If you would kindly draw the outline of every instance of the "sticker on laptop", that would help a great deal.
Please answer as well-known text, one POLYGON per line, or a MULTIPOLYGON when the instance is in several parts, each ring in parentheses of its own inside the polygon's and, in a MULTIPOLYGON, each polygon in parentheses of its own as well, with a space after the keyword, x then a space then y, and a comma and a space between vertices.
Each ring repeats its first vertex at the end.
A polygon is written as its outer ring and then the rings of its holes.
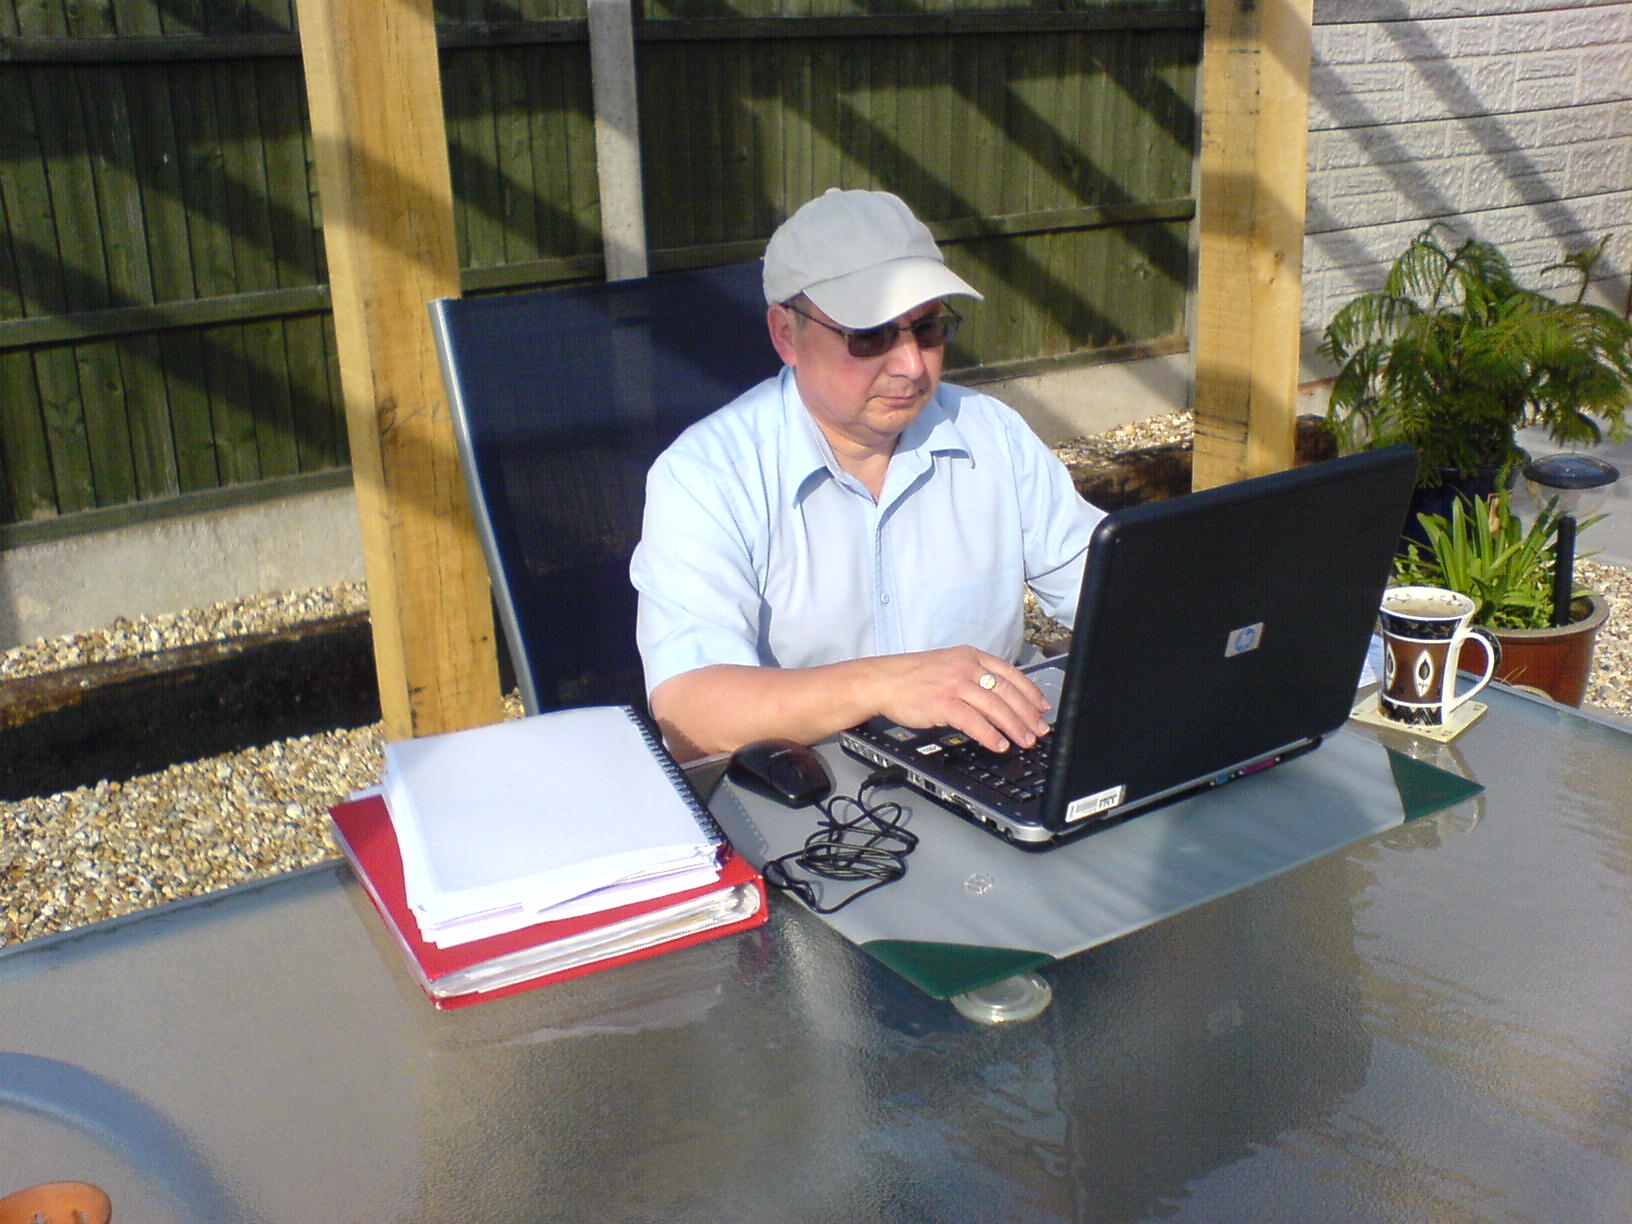
POLYGON ((1237 656, 1257 649, 1261 643, 1264 627, 1264 622, 1258 622, 1234 630, 1230 633, 1225 652, 1225 658, 1237 656))
POLYGON ((1125 785, 1119 785, 1094 794, 1085 796, 1074 801, 1067 806, 1065 817, 1067 823, 1074 823, 1113 809, 1121 805, 1124 801, 1126 790, 1125 785))
POLYGON ((919 745, 915 750, 918 754, 927 756, 937 754, 943 751, 940 744, 932 742, 925 744, 919 745))

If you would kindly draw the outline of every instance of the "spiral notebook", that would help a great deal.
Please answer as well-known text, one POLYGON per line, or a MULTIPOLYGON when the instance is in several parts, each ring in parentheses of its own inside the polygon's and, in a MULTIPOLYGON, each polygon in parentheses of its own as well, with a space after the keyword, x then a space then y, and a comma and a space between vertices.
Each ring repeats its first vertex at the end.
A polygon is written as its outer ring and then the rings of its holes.
POLYGON ((648 724, 629 706, 600 706, 571 709, 388 745, 382 790, 399 842, 407 901, 425 939, 441 947, 513 931, 542 921, 568 919, 677 893, 718 879, 724 839, 705 806, 648 724))

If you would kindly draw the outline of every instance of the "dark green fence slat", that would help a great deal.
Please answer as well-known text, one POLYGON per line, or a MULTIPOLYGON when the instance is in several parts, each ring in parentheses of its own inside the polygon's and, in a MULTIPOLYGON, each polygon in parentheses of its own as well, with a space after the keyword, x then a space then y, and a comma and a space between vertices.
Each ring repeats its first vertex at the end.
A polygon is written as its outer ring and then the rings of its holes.
POLYGON ((139 37, 157 38, 163 36, 164 28, 160 7, 151 0, 112 0, 110 7, 113 29, 119 36, 119 42, 139 37))
MULTIPOLYGON (((126 395, 125 408, 130 430, 130 460, 136 498, 144 500, 174 495, 180 492, 180 480, 176 465, 168 389, 162 362, 157 351, 150 346, 124 343, 117 346, 126 395)), ((110 498, 104 489, 101 499, 103 504, 113 504, 130 498, 110 498)))
POLYGON ((108 36, 116 32, 116 26, 110 0, 76 0, 66 6, 69 20, 68 30, 69 36, 86 37, 108 36))
POLYGON ((535 69, 526 73, 528 89, 527 99, 530 201, 539 257, 573 248, 574 235, 572 231, 572 159, 568 112, 572 76, 558 50, 538 57, 535 69))
POLYGON ((57 515, 58 502, 45 428, 38 409, 39 399, 32 354, 23 353, 0 354, 0 391, 5 407, 0 413, 0 463, 4 469, 4 521, 24 521, 57 515))
POLYGON ((461 204, 461 266, 486 267, 503 263, 502 200, 494 126, 490 52, 484 49, 461 54, 448 58, 445 91, 451 98, 449 135, 455 170, 454 191, 461 204))
POLYGON ((117 344, 106 341, 74 346, 78 369, 78 410, 83 420, 82 434, 89 463, 95 505, 113 505, 135 500, 138 493, 132 462, 132 442, 125 384, 117 344))
MULTIPOLYGON (((290 64, 262 63, 254 66, 270 202, 270 234, 276 261, 276 280, 280 290, 303 288, 324 275, 304 92, 290 64)), ((330 385, 324 348, 324 321, 317 316, 286 318, 280 324, 286 378, 281 389, 293 450, 282 459, 280 473, 308 472, 343 462, 344 451, 336 449, 338 430, 335 389, 330 385)))
MULTIPOLYGON (((64 272, 59 284, 62 306, 70 310, 97 309, 109 305, 92 164, 84 154, 88 142, 79 96, 71 71, 30 68, 34 105, 42 138, 46 179, 55 230, 44 256, 55 255, 64 272)), ((97 455, 105 456, 110 446, 128 445, 128 433, 118 429, 113 437, 91 436, 88 416, 100 421, 109 419, 102 394, 108 393, 110 380, 105 377, 109 350, 92 345, 82 358, 76 350, 42 354, 37 372, 59 506, 75 510, 97 507, 97 455)))
MULTIPOLYGON (((32 73, 13 72, 0 77, 0 93, 8 120, 0 125, 0 156, 7 171, 0 175, 0 194, 7 226, 6 306, 9 312, 62 309, 65 299, 59 271, 44 154, 33 100, 32 73)), ((5 461, 7 515, 16 521, 58 514, 64 501, 57 492, 52 450, 35 362, 31 354, 6 354, 0 368, 0 417, 0 460, 5 461)))
POLYGON ((245 327, 235 326, 206 334, 205 374, 209 395, 212 444, 221 483, 230 484, 258 480, 261 476, 252 398, 260 390, 250 374, 251 359, 245 344, 245 327))
POLYGON ((172 110, 180 153, 180 186, 187 225, 187 246, 175 254, 186 261, 194 295, 201 298, 220 296, 233 292, 230 251, 225 234, 232 213, 223 173, 224 149, 215 113, 214 74, 208 65, 180 65, 173 71, 171 95, 172 110))
POLYGON ((165 375, 171 409, 172 437, 179 488, 183 494, 218 487, 223 483, 215 451, 205 353, 207 344, 202 331, 164 333, 156 339, 165 375))
POLYGON ((19 35, 26 37, 66 37, 68 33, 67 0, 19 0, 14 6, 19 35))
POLYGON ((321 229, 316 209, 317 198, 303 86, 299 72, 292 65, 258 64, 252 70, 262 125, 262 136, 270 209, 269 220, 276 270, 274 284, 280 289, 301 289, 325 279, 321 229))
MULTIPOLYGON (((248 72, 224 69, 220 78, 223 126, 234 137, 226 143, 224 173, 235 194, 246 202, 230 231, 236 286, 274 289, 280 281, 272 216, 278 207, 267 166, 268 148, 276 136, 264 123, 253 64, 248 72)), ((244 408, 251 424, 255 462, 245 465, 259 480, 298 471, 283 323, 268 320, 243 327, 244 376, 249 389, 244 408)))
POLYGON ((296 452, 290 471, 315 471, 344 462, 345 453, 344 442, 333 405, 337 400, 336 387, 331 387, 326 355, 325 320, 314 317, 289 320, 283 324, 289 375, 290 421, 296 452))
POLYGON ((44 171, 44 194, 34 205, 48 210, 31 229, 37 243, 41 271, 54 267, 58 273, 39 286, 39 306, 43 311, 97 309, 110 305, 103 263, 92 166, 86 154, 87 140, 79 97, 71 72, 52 69, 26 69, 44 171))
POLYGON ((529 53, 525 50, 506 49, 494 52, 491 61, 495 79, 495 132, 501 180, 501 226, 504 239, 502 263, 527 262, 539 258, 542 252, 539 240, 537 210, 533 207, 537 185, 532 162, 533 152, 529 101, 529 53))
POLYGON ((47 447, 50 454, 54 497, 61 513, 96 507, 95 485, 87 440, 78 364, 72 350, 64 349, 37 354, 35 370, 47 447))
POLYGON ((127 79, 126 94, 132 106, 133 141, 140 168, 139 188, 148 245, 154 254, 150 261, 153 301, 178 302, 194 297, 196 290, 187 253, 189 220, 183 171, 185 152, 179 140, 172 102, 176 87, 170 73, 160 75, 134 70, 127 79))
MULTIPOLYGON (((686 227, 683 241, 696 244, 719 242, 725 234, 724 221, 730 215, 727 150, 724 136, 727 120, 716 45, 681 48, 679 52, 686 67, 683 92, 668 101, 685 112, 686 162, 680 173, 690 179, 690 190, 683 192, 671 188, 664 193, 670 201, 686 196, 686 227), (710 173, 697 174, 700 167, 710 167, 710 173)), ((678 177, 670 182, 686 181, 678 177)))
MULTIPOLYGON (((151 355, 129 344, 86 346, 101 355, 98 366, 111 383, 105 395, 90 395, 89 380, 82 379, 100 505, 108 505, 175 494, 178 488, 163 372, 151 355), (107 414, 101 425, 91 415, 100 403, 107 414)), ((124 70, 115 66, 76 69, 88 121, 88 142, 97 185, 97 198, 110 300, 117 303, 145 303, 153 300, 154 286, 140 182, 144 164, 139 154, 124 70)))

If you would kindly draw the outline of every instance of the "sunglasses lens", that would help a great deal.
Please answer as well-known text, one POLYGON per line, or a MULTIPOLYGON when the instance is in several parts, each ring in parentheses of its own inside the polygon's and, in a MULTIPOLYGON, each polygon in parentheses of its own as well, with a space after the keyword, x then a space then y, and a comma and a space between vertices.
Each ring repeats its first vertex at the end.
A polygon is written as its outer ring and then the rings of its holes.
POLYGON ((949 314, 939 314, 919 321, 912 328, 916 340, 921 348, 933 348, 940 347, 950 342, 957 330, 957 316, 949 314))
POLYGON ((889 351, 894 345, 900 330, 910 330, 920 348, 937 348, 949 343, 956 333, 959 317, 948 312, 921 319, 909 328, 898 328, 891 324, 863 330, 847 332, 848 351, 855 358, 875 358, 889 351))
POLYGON ((849 353, 858 358, 872 358, 882 355, 892 347, 897 335, 897 328, 887 325, 859 331, 846 332, 849 353))

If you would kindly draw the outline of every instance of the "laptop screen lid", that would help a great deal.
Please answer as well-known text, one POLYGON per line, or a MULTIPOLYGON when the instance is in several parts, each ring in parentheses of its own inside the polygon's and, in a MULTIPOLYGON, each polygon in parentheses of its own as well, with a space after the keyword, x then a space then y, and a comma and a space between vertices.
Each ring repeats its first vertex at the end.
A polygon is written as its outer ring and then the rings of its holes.
MULTIPOLYGON (((1017 813, 995 814, 948 803, 1021 845, 1038 848, 1314 746, 1346 721, 1405 518, 1417 464, 1412 448, 1399 446, 1310 465, 1113 513, 1100 523, 1091 545, 1055 715, 1049 766, 1040 800, 1017 813)), ((930 790, 945 802, 953 798, 938 782, 930 790)), ((872 760, 881 738, 870 734, 872 760)))

